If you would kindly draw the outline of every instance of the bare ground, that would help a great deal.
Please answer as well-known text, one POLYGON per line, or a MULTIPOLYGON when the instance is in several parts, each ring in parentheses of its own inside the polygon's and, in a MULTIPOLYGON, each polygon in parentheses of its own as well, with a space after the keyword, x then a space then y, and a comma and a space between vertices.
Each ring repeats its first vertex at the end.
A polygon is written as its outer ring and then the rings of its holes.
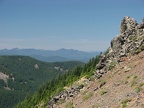
POLYGON ((107 72, 103 77, 98 80, 90 81, 77 96, 70 98, 65 102, 61 104, 56 105, 55 108, 144 108, 144 51, 137 55, 123 58, 123 62, 119 63, 115 68, 110 71, 107 72), (103 82, 107 82, 102 87, 96 90, 95 89, 103 82))

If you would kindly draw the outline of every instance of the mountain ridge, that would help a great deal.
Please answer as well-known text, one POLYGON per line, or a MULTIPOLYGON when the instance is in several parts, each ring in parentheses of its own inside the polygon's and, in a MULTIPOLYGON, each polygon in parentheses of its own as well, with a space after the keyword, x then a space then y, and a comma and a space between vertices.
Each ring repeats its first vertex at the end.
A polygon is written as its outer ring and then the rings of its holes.
POLYGON ((88 52, 82 51, 71 49, 66 49, 64 48, 56 50, 50 50, 34 49, 23 49, 16 48, 12 49, 4 49, 0 50, 0 55, 17 55, 30 56, 36 59, 46 62, 55 62, 70 61, 75 61, 73 60, 78 61, 87 62, 90 58, 94 57, 100 53, 100 51, 92 52, 88 52))

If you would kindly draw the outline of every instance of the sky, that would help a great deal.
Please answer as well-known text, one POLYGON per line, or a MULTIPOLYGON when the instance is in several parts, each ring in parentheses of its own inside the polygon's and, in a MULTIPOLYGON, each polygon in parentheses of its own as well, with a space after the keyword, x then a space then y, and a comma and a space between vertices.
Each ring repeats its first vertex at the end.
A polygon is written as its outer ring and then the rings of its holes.
POLYGON ((0 0, 0 49, 24 48, 30 48, 50 50, 55 50, 63 48, 70 49, 85 51, 104 51, 110 46, 110 42, 116 35, 121 34, 119 30, 121 21, 124 16, 129 16, 137 20, 138 23, 142 22, 142 18, 144 17, 144 0, 0 0))

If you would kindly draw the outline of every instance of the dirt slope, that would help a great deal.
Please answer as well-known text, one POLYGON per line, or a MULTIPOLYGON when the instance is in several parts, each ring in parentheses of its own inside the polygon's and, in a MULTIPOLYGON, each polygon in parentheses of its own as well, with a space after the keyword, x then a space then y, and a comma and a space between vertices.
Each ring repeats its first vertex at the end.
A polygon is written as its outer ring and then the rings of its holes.
POLYGON ((88 83, 81 91, 77 96, 69 98, 66 102, 57 104, 57 105, 53 107, 58 108, 125 108, 144 108, 144 51, 136 55, 122 58, 122 62, 119 63, 116 67, 109 71, 102 77, 98 80, 89 81, 88 83))

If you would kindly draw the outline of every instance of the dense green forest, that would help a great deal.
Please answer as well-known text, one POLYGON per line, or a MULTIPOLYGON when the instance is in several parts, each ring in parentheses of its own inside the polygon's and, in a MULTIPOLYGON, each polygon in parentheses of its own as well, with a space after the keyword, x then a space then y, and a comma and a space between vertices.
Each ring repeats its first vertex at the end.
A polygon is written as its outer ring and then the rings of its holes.
POLYGON ((41 107, 43 108, 47 107, 48 103, 48 102, 52 96, 53 96, 64 89, 65 86, 70 86, 71 84, 79 79, 84 76, 88 78, 93 75, 93 71, 95 70, 95 67, 99 60, 99 56, 96 56, 96 57, 89 60, 90 61, 84 64, 85 65, 75 67, 73 70, 74 71, 69 71, 62 75, 60 75, 54 79, 41 86, 41 88, 32 96, 26 98, 23 102, 18 104, 16 107, 17 108, 37 108, 41 107))
POLYGON ((48 63, 40 61, 37 60, 27 56, 0 56, 0 76, 1 74, 0 81, 0 108, 10 108, 14 107, 17 103, 21 102, 26 96, 30 96, 31 95, 35 92, 45 83, 52 80, 54 78, 67 72, 72 70, 75 66, 80 66, 84 64, 81 62, 76 61, 62 62, 48 63), (8 76, 7 78, 3 78, 2 75, 8 76))

